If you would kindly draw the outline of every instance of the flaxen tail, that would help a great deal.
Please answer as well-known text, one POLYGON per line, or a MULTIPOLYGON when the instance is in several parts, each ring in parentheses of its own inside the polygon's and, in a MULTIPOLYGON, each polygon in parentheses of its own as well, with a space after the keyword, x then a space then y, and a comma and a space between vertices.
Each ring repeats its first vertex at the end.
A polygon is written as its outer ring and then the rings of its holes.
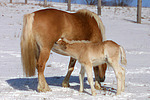
POLYGON ((126 55, 124 48, 120 46, 120 50, 121 58, 121 64, 126 65, 127 64, 126 55))
POLYGON ((23 31, 21 37, 21 54, 23 69, 23 70, 27 77, 35 75, 35 69, 37 65, 36 55, 37 53, 37 47, 36 42, 34 38, 32 30, 32 26, 34 19, 34 13, 30 13, 32 14, 28 14, 24 15, 23 24, 23 31))

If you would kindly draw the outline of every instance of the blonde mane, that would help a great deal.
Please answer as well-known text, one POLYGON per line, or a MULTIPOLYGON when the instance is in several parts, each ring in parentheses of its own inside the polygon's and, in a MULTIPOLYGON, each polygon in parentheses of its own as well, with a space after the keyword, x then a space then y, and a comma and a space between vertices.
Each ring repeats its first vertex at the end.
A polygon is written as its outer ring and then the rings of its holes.
POLYGON ((88 15, 92 17, 94 17, 94 18, 96 21, 100 30, 101 30, 102 38, 104 42, 106 40, 105 29, 104 25, 103 25, 102 21, 96 13, 95 15, 95 13, 85 9, 80 9, 82 10, 78 10, 77 13, 87 14, 88 15))
MULTIPOLYGON (((64 43, 65 42, 70 44, 79 43, 93 43, 91 41, 85 40, 70 40, 72 41, 65 39, 67 38, 63 38, 64 43)), ((59 41, 63 39, 61 39, 57 40, 59 41)))

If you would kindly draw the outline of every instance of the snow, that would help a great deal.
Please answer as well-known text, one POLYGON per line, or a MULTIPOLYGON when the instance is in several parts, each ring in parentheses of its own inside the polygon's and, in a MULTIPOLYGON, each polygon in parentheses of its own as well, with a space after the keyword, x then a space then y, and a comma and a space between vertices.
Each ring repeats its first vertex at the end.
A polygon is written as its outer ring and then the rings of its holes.
MULTIPOLYGON (((121 95, 115 96, 116 88, 116 81, 114 73, 112 69, 108 68, 106 75, 106 80, 102 84, 104 90, 97 90, 97 96, 91 96, 90 86, 85 78, 85 92, 81 93, 78 92, 79 88, 79 79, 78 77, 80 69, 80 65, 81 64, 77 63, 70 79, 70 83, 71 87, 67 88, 62 88, 61 84, 67 72, 67 68, 69 61, 69 57, 62 56, 52 52, 51 56, 46 66, 52 66, 50 67, 46 67, 45 76, 50 88, 52 89, 52 92, 41 93, 37 92, 37 75, 30 78, 26 78, 23 74, 21 62, 20 47, 20 37, 22 29, 23 15, 41 9, 45 8, 36 4, 40 3, 37 1, 29 1, 27 5, 22 4, 25 0, 13 0, 14 4, 10 4, 8 0, 0 0, 0 100, 54 100, 52 99, 59 100, 99 100, 103 99, 105 100, 120 99, 125 100, 129 99, 146 100, 150 99, 150 46, 150 8, 142 8, 142 24, 136 24, 136 7, 102 7, 102 15, 101 17, 106 29, 106 35, 107 39, 110 39, 115 41, 126 49, 127 58, 128 62, 127 66, 125 67, 126 71, 125 91, 121 95)), ((72 10, 75 11, 79 9, 88 9, 96 13, 98 7, 92 6, 73 4, 72 6, 72 10)), ((53 8, 60 9, 65 11, 67 9, 67 5, 62 3, 57 3, 51 2, 50 4, 53 8)))

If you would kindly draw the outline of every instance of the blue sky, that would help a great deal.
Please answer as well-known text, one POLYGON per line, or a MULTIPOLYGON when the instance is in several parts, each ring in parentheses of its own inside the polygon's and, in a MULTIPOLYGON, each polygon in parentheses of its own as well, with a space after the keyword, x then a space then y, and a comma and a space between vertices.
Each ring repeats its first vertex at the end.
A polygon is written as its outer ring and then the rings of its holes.
MULTIPOLYGON (((150 0, 142 0, 142 6, 145 7, 150 7, 150 0)), ((132 1, 131 6, 137 6, 137 1, 139 0, 133 0, 133 3, 132 1)), ((77 3, 83 4, 83 0, 76 0, 76 4, 77 3)), ((47 0, 50 1, 55 1, 53 2, 57 1, 55 2, 64 1, 62 0, 47 0)), ((109 0, 107 1, 112 1, 110 0, 109 0)))

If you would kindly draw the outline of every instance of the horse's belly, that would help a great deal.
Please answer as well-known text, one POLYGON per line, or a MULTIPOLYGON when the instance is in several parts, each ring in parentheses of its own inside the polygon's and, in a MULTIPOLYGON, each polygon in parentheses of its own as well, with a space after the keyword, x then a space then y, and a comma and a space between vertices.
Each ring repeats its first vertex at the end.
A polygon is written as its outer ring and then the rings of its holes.
POLYGON ((94 59, 92 60, 92 64, 93 66, 97 66, 105 63, 104 59, 102 58, 98 59, 94 59))

